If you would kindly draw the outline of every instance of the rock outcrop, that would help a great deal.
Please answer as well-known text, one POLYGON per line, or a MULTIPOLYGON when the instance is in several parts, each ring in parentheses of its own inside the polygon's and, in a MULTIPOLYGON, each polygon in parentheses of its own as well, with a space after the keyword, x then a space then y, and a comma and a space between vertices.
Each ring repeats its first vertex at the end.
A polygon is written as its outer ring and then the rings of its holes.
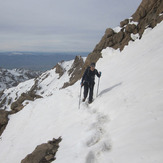
POLYGON ((109 47, 113 47, 111 48, 123 50, 123 49, 127 44, 128 46, 129 41, 133 40, 131 35, 134 34, 139 34, 139 38, 141 38, 143 33, 145 29, 149 27, 153 28, 159 23, 163 20, 163 1, 161 0, 142 0, 141 4, 140 5, 136 11, 132 16, 130 19, 126 19, 121 22, 120 21, 120 26, 119 31, 117 31, 113 29, 110 28, 106 29, 105 33, 101 40, 96 46, 93 51, 88 56, 85 63, 83 70, 84 71, 87 66, 92 62, 97 62, 98 60, 101 56, 101 51, 106 48, 109 47))
POLYGON ((8 118, 9 112, 8 112, 4 110, 0 110, 0 137, 6 127, 8 123, 9 118, 8 120, 8 118))
POLYGON ((70 78, 69 82, 64 83, 63 88, 67 87, 68 86, 73 85, 78 79, 79 81, 80 76, 81 78, 82 69, 84 65, 84 62, 82 57, 80 56, 76 56, 74 61, 69 71, 68 72, 68 76, 69 74, 70 78))
POLYGON ((22 163, 49 163, 55 160, 56 159, 55 157, 57 150, 58 152, 59 144, 62 140, 62 139, 60 136, 58 139, 54 139, 51 141, 50 141, 47 143, 42 144, 36 147, 36 149, 30 154, 25 157, 21 162, 22 163))
POLYGON ((35 83, 27 93, 22 93, 20 97, 14 102, 11 104, 11 110, 13 110, 9 113, 12 114, 16 113, 18 112, 24 108, 23 102, 26 100, 33 101, 36 99, 41 98, 43 97, 41 96, 36 94, 36 93, 39 88, 38 84, 38 80, 35 80, 35 83))
MULTIPOLYGON (((120 26, 114 29, 108 28, 106 30, 104 35, 100 41, 95 47, 93 51, 90 53, 86 59, 85 64, 82 58, 78 56, 76 57, 74 62, 72 68, 68 71, 70 78, 69 82, 64 83, 63 88, 67 87, 74 84, 74 83, 80 79, 84 72, 87 67, 93 62, 97 62, 101 56, 101 51, 106 48, 110 47, 114 49, 119 49, 122 51, 126 45, 128 45, 129 41, 133 41, 136 39, 141 39, 145 29, 151 27, 149 28, 153 28, 159 23, 163 20, 163 1, 161 0, 142 0, 141 4, 140 5, 134 14, 128 19, 126 19, 120 22, 120 26)), ((56 73, 58 73, 60 78, 65 72, 64 68, 62 67, 62 63, 58 63, 54 68, 56 68, 56 73)))
POLYGON ((62 62, 61 62, 57 63, 57 65, 53 68, 56 68, 56 73, 59 74, 59 78, 63 75, 65 71, 62 66, 62 64, 61 66, 62 62))
POLYGON ((163 20, 163 14, 162 16, 163 10, 163 1, 161 0, 143 0, 142 2, 134 14, 132 15, 133 21, 138 22, 139 22, 138 27, 140 36, 141 34, 142 36, 142 32, 143 33, 145 28, 148 27, 154 28, 155 26, 163 20))

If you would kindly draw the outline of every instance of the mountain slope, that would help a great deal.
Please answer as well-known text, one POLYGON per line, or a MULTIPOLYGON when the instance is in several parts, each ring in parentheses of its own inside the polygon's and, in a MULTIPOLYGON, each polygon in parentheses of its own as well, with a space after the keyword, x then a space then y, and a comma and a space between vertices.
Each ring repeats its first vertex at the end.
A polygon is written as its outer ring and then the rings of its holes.
POLYGON ((92 63, 90 62, 97 62, 101 57, 101 51, 106 48, 108 47, 112 47, 114 49, 118 49, 123 50, 125 46, 127 46, 130 41, 134 41, 136 37, 136 39, 141 39, 142 36, 144 32, 147 28, 153 28, 159 23, 163 20, 163 1, 161 0, 142 0, 142 1, 139 6, 135 12, 131 17, 124 20, 120 22, 120 26, 113 29, 109 28, 107 28, 103 36, 99 42, 95 47, 92 52, 88 55, 84 65, 82 69, 82 74, 77 76, 74 78, 75 82, 79 80, 87 67, 92 63), (134 38, 133 35, 137 35, 134 38))
POLYGON ((42 73, 38 71, 34 71, 22 69, 14 69, 10 70, 8 69, 0 68, 0 91, 1 91, 7 88, 12 88, 10 87, 16 86, 21 82, 34 78, 38 77, 38 76, 42 73))
MULTIPOLYGON (((14 115, 10 115, 10 120, 6 128, 1 137, 0 144, 0 162, 11 163, 16 163, 20 162, 30 153, 34 150, 37 145, 52 139, 62 136, 62 140, 54 162, 59 163, 71 162, 72 163, 120 163, 163 163, 163 156, 162 158, 163 135, 162 127, 163 121, 163 73, 163 57, 162 53, 163 49, 162 45, 163 39, 163 23, 159 23, 154 29, 147 29, 141 40, 137 40, 128 44, 122 52, 109 48, 102 50, 102 57, 97 64, 97 69, 103 72, 100 81, 99 95, 91 105, 83 103, 78 110, 80 83, 79 81, 74 85, 64 89, 59 89, 67 80, 69 75, 66 73, 58 80, 59 75, 55 73, 55 68, 45 73, 38 79, 37 86, 41 88, 36 90, 37 94, 43 97, 34 101, 25 101, 22 103, 26 106, 21 111, 14 115)), ((33 80, 21 84, 22 89, 29 90, 35 81, 33 80)), ((69 69, 74 61, 63 63, 63 67, 69 69)), ((9 89, 10 96, 15 98, 14 89, 9 89)), ((17 88, 17 95, 21 94, 20 84, 17 88)), ((9 106, 6 110, 10 111, 9 106)), ((95 95, 97 87, 95 87, 95 95)))

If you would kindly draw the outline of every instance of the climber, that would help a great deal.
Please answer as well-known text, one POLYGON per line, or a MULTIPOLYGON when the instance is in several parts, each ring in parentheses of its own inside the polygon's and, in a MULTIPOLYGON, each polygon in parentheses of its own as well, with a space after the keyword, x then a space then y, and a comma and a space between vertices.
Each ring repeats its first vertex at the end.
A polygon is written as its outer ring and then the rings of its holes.
POLYGON ((84 102, 86 100, 88 93, 89 90, 89 102, 87 103, 92 103, 93 99, 93 91, 95 83, 95 75, 97 75, 100 79, 101 75, 101 72, 98 72, 96 68, 95 70, 95 63, 91 63, 91 65, 86 69, 82 78, 81 85, 82 86, 84 86, 84 97, 82 101, 84 102))

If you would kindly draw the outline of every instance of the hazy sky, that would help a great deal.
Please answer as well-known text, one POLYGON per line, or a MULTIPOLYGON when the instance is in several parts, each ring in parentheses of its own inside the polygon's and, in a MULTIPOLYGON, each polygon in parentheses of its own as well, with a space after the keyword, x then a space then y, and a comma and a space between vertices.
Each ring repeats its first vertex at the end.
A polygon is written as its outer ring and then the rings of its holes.
POLYGON ((130 17, 134 13, 141 2, 141 0, 74 0, 0 0, 0 51, 48 51, 52 52, 61 51, 92 51, 97 43, 99 42, 105 31, 109 27, 113 28, 119 25, 120 21, 130 17))

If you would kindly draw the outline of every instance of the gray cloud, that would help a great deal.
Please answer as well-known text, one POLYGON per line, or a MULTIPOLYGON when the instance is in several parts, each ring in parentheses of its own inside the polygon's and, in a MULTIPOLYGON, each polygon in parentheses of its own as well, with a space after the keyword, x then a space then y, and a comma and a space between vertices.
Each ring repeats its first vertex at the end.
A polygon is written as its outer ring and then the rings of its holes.
POLYGON ((136 10, 141 1, 142 0, 114 0, 84 0, 80 1, 74 0, 16 0, 0 0, 0 50, 28 51, 91 51, 101 38, 104 33, 106 28, 110 27, 114 27, 118 26, 120 21, 131 16, 136 10))

